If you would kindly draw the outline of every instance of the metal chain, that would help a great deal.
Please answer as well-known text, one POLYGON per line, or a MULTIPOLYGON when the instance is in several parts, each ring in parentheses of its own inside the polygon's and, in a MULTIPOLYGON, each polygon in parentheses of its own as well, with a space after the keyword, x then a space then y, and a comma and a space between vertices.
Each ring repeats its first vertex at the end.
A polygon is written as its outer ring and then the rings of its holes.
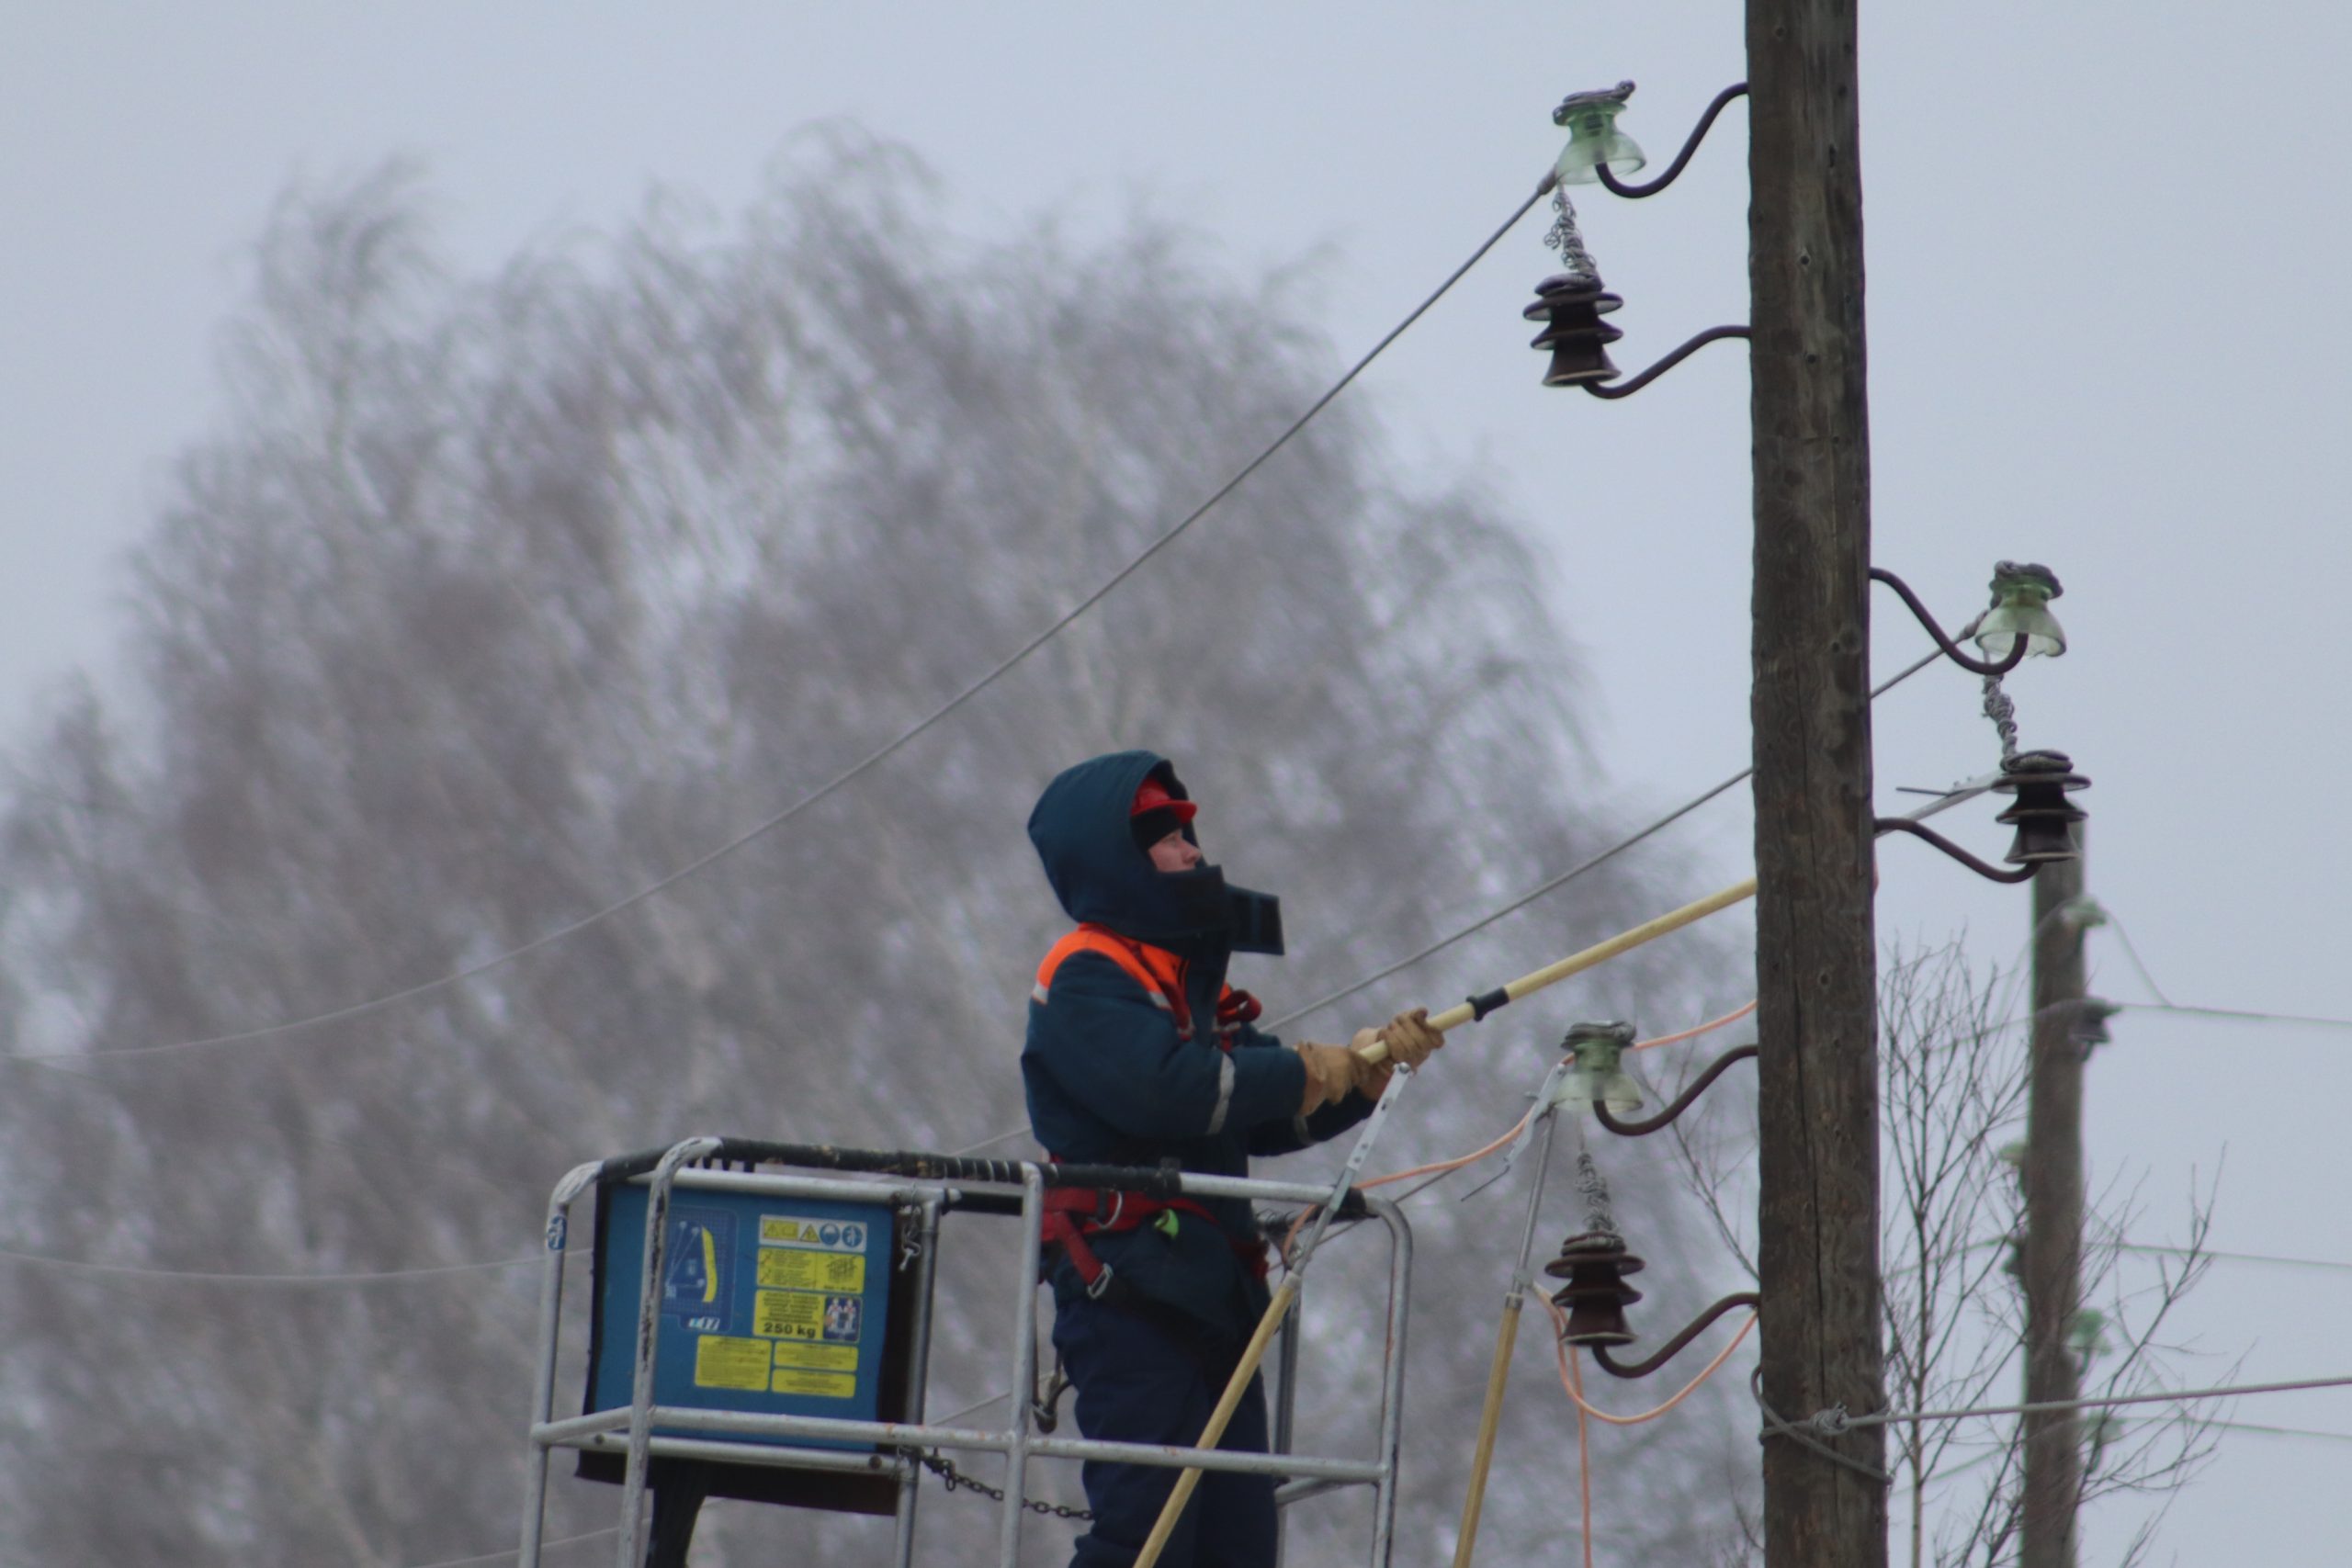
MULTIPOLYGON (((960 1472, 954 1462, 934 1450, 917 1455, 922 1465, 941 1477, 947 1492, 951 1494, 960 1489, 974 1491, 1001 1505, 1006 1498, 1005 1491, 960 1472)), ((1024 1497, 1022 1503, 1023 1508, 1039 1515, 1080 1521, 1092 1521, 1096 1517, 1093 1512, 1066 1505, 1053 1504, 1024 1497)))

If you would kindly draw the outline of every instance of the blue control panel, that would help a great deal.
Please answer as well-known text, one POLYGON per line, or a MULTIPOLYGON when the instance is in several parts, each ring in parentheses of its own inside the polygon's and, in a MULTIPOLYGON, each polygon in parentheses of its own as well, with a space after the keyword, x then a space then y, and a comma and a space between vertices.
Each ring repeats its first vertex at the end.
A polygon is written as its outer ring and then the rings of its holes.
MULTIPOLYGON (((655 1403, 664 1405, 871 1420, 877 1416, 891 1259, 892 1212, 886 1206, 777 1198, 734 1191, 677 1189, 669 1208, 659 1299, 660 1322, 655 1359, 655 1403)), ((591 1401, 595 1408, 626 1407, 630 1402, 649 1192, 643 1185, 624 1183, 604 1189, 597 1242, 598 1336, 592 1346, 591 1401)), ((872 1445, 713 1433, 662 1427, 664 1434, 862 1450, 872 1445)))

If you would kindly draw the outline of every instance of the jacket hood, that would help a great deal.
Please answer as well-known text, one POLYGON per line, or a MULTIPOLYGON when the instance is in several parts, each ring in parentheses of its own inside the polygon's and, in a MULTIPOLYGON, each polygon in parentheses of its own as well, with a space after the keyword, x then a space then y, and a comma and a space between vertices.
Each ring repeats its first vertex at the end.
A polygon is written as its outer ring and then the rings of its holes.
MULTIPOLYGON (((1278 900, 1226 884, 1221 869, 1208 863, 1186 873, 1161 873, 1132 839, 1129 814, 1137 788, 1154 774, 1176 799, 1191 798, 1168 761, 1148 750, 1131 750, 1098 756, 1067 769, 1047 785, 1029 818, 1028 830, 1050 883, 1065 911, 1075 920, 1102 925, 1130 938, 1200 958, 1239 950, 1277 954, 1283 952, 1278 900)), ((1198 842, 1189 824, 1182 829, 1189 841, 1198 842)))

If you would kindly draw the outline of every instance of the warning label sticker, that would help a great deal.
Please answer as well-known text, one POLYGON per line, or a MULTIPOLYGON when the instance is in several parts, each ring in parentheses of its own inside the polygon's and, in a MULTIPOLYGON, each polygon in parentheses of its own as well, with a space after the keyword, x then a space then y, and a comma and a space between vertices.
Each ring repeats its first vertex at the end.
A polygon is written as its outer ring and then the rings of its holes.
POLYGON ((831 1337, 825 1334, 827 1296, 797 1291, 763 1290, 754 1292, 753 1334, 771 1338, 818 1340, 831 1337))
POLYGON ((762 1214, 760 1222, 760 1245, 764 1247, 790 1247, 830 1252, 863 1252, 867 1243, 868 1227, 864 1222, 846 1222, 788 1214, 762 1214))
POLYGON ((698 1387, 759 1391, 768 1388, 772 1348, 761 1339, 705 1335, 696 1341, 694 1383, 698 1387))
POLYGON ((754 1292, 753 1333, 768 1338, 810 1340, 854 1346, 862 1339, 863 1297, 852 1295, 831 1295, 790 1290, 763 1290, 754 1292))
POLYGON ((770 1393, 843 1399, 854 1397, 856 1379, 849 1374, 780 1369, 774 1372, 770 1393))
POLYGON ((865 1281, 865 1258, 861 1253, 841 1254, 779 1247, 763 1250, 758 1259, 757 1282, 761 1287, 826 1292, 863 1292, 865 1281))
POLYGON ((775 1367, 855 1372, 859 1351, 855 1346, 795 1342, 780 1342, 775 1346, 774 1361, 775 1367))

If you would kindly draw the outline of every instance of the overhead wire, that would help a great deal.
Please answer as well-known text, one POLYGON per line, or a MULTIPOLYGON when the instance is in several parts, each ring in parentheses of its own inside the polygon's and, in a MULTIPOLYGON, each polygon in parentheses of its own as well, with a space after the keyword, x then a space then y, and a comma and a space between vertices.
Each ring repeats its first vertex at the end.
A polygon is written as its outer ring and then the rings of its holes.
POLYGON ((2352 1433, 2347 1433, 2225 1421, 2213 1421, 2209 1425, 2221 1429, 2286 1438, 2332 1440, 2341 1442, 2352 1442, 2352 1433))
MULTIPOLYGON (((519 1549, 508 1548, 501 1551, 462 1558, 440 1560, 431 1563, 414 1565, 414 1568, 475 1568, 515 1560, 519 1549)), ((616 1532, 616 1527, 605 1527, 571 1536, 545 1540, 540 1543, 542 1551, 557 1549, 611 1537, 616 1532)))
POLYGON ((544 1261, 542 1255, 388 1270, 326 1273, 243 1273, 230 1271, 173 1269, 80 1260, 0 1247, 0 1260, 66 1272, 113 1279, 152 1279, 238 1286, 342 1286, 485 1272, 544 1261))
POLYGON ((2158 999, 2153 1002, 2125 1001, 2110 1004, 2125 1010, 2352 1030, 2352 1018, 2177 1004, 2173 1001, 2157 981, 2137 950, 2125 925, 2103 904, 2099 909, 2101 925, 2111 931, 2122 946, 2127 958, 2147 990, 2158 999))
POLYGON ((2117 1005, 2127 1010, 2143 1011, 2249 1021, 2276 1022, 2339 1029, 2352 1029, 2352 1019, 2325 1016, 2271 1012, 2250 1010, 2225 1009, 2163 1003, 2125 1002, 2117 1005))
POLYGON ((2246 1009, 2216 1008, 2175 1003, 2164 990, 2138 952, 2124 924, 2102 905, 2103 924, 2113 932, 2144 987, 2157 998, 2154 1002, 2127 1001, 2112 1004, 2126 1010, 2252 1021, 2286 1023, 2318 1027, 2352 1030, 2352 1019, 2334 1016, 2290 1013, 2246 1009))
MULTIPOLYGON (((1464 927, 1340 989, 1328 994, 1265 1025, 1270 1032, 1371 987, 1477 933, 1611 860, 1752 776, 1752 765, 1731 775, 1623 839, 1464 927)), ((1927 655, 1875 687, 1870 695, 1875 699, 1942 657, 1939 649, 1927 655)))
POLYGON ((1826 1434, 1867 1427, 2002 1416, 2021 1416, 2165 1403, 2186 1403, 2211 1399, 2352 1387, 2352 1375, 2222 1386, 2202 1389, 2091 1397, 2068 1401, 2047 1401, 2005 1405, 1913 1412, 1884 1412, 1852 1416, 1835 1411, 1811 1419, 1826 1434))
POLYGON ((969 703, 1102 602, 1257 473, 1452 288, 1553 188, 1556 178, 1550 174, 1476 249, 1266 446, 1189 513, 1163 531, 1085 597, 931 713, 785 807, 697 858, 618 899, 522 944, 433 979, 345 1007, 256 1029, 161 1043, 75 1052, 3 1053, 0 1060, 43 1061, 138 1056, 253 1042, 365 1016, 476 979, 625 912, 786 825, 868 773, 969 703))
POLYGON ((2222 1261, 2352 1272, 2352 1262, 2231 1252, 2159 1245, 2119 1242, 2110 1244, 2113 1250, 2126 1253, 2191 1258, 2222 1261))
POLYGON ((2148 967, 2143 960, 2123 924, 2109 912, 2107 923, 2120 942, 2129 960, 2149 990, 2163 1003, 2169 1006, 2170 999, 2156 982, 2148 967))

